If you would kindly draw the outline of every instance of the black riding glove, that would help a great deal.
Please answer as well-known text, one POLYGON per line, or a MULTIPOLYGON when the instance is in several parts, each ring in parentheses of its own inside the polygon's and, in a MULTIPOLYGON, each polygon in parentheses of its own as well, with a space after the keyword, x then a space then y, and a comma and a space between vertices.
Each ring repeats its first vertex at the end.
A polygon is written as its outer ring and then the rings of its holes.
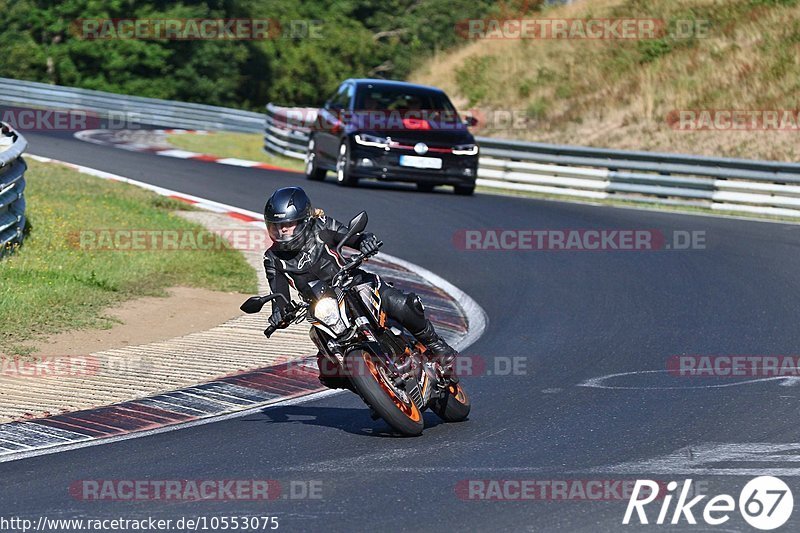
POLYGON ((276 307, 273 312, 268 321, 270 325, 271 325, 277 328, 285 318, 285 313, 281 307, 276 307))
POLYGON ((375 236, 371 234, 366 234, 363 239, 359 245, 360 251, 365 255, 369 255, 378 251, 379 247, 383 244, 375 236))

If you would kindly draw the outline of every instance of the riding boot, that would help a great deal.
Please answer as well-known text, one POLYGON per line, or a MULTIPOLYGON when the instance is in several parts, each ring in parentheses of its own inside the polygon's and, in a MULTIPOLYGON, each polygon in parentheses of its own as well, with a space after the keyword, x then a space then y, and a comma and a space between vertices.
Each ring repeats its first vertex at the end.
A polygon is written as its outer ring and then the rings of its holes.
POLYGON ((438 361, 442 368, 445 376, 452 377, 454 363, 458 353, 440 336, 436 333, 434 328, 430 321, 426 320, 425 328, 418 332, 412 332, 415 338, 426 347, 429 359, 433 361, 438 361))

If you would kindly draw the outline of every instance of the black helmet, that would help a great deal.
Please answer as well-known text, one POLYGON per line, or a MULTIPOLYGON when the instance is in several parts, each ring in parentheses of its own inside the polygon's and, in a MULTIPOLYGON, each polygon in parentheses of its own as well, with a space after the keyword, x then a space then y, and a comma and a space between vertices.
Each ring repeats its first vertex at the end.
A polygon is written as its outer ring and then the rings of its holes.
POLYGON ((305 244, 305 236, 310 226, 309 221, 313 212, 310 200, 302 188, 298 187, 284 187, 276 190, 270 197, 265 206, 264 216, 270 238, 276 243, 278 250, 298 250, 305 244), (294 231, 289 233, 280 229, 294 226, 294 231))

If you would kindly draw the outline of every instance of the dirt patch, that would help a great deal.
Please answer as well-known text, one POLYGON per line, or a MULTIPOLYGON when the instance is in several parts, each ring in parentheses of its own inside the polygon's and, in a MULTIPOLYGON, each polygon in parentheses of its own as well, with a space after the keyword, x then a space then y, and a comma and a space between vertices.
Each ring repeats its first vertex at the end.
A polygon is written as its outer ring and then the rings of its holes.
POLYGON ((248 295, 213 291, 195 288, 178 287, 169 289, 169 297, 148 297, 132 300, 109 310, 104 314, 122 322, 109 329, 78 330, 56 334, 32 343, 36 348, 35 355, 84 355, 100 351, 155 342, 209 329, 243 313, 238 308, 248 295))

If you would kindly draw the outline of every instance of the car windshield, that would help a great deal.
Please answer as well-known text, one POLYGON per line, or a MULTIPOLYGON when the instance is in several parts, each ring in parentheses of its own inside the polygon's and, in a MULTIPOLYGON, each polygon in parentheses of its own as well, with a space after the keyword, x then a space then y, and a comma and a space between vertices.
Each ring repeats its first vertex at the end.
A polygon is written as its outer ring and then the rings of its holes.
POLYGON ((365 111, 395 111, 404 112, 425 111, 434 112, 444 117, 456 119, 458 115, 454 107, 447 97, 441 92, 415 88, 374 85, 368 85, 358 91, 355 106, 356 110, 365 111))

